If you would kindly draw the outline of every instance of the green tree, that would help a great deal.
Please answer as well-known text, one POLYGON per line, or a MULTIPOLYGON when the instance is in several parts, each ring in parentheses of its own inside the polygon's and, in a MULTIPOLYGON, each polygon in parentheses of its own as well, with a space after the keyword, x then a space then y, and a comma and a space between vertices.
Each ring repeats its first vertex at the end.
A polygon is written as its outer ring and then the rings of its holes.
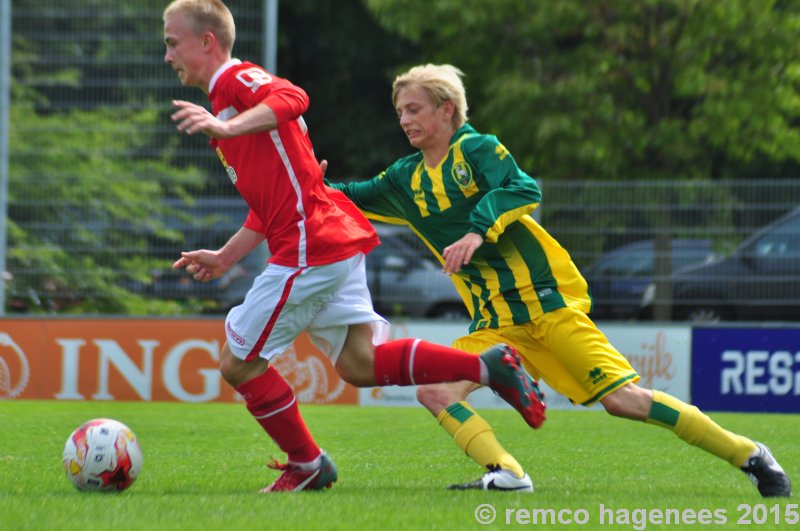
POLYGON ((38 114, 31 103, 16 101, 11 110, 11 123, 26 123, 25 128, 12 128, 10 138, 9 229, 7 267, 13 276, 8 300, 12 310, 83 313, 172 313, 179 310, 175 305, 157 303, 130 292, 126 287, 150 282, 149 274, 154 270, 169 266, 167 261, 151 254, 153 241, 171 241, 177 247, 184 236, 166 225, 167 211, 161 198, 203 181, 198 171, 177 170, 170 162, 170 150, 166 149, 160 158, 138 159, 123 155, 132 149, 131 139, 148 140, 136 131, 151 126, 157 115, 154 111, 121 113, 115 110, 75 110, 47 115, 38 114))
MULTIPOLYGON (((169 117, 172 98, 206 101, 199 92, 182 87, 163 60, 164 48, 161 15, 165 1, 76 0, 64 3, 44 3, 34 0, 15 0, 13 12, 13 76, 8 267, 11 274, 9 304, 33 311, 125 313, 176 313, 200 310, 199 304, 159 303, 138 295, 155 276, 165 273, 189 231, 199 232, 206 219, 175 220, 186 213, 170 212, 169 204, 191 203, 190 196, 213 197, 237 195, 203 136, 177 135, 169 117)), ((344 176, 368 176, 397 154, 386 145, 406 146, 393 120, 373 118, 378 110, 393 118, 388 96, 389 84, 386 66, 412 49, 405 40, 387 35, 358 0, 327 3, 300 0, 280 3, 278 74, 297 82, 309 92, 313 104, 306 116, 318 154, 331 160, 332 172, 344 176)), ((238 27, 234 56, 262 63, 263 0, 243 0, 229 3, 238 27)))
POLYGON ((364 0, 385 26, 418 43, 425 61, 452 62, 466 71, 475 122, 485 129, 504 133, 505 142, 525 167, 538 169, 549 178, 584 179, 736 178, 741 165, 760 157, 775 163, 800 160, 800 136, 794 124, 800 113, 800 41, 796 38, 800 22, 800 4, 775 0, 756 2, 748 0, 640 0, 480 1, 364 0))
MULTIPOLYGON (((800 3, 778 0, 638 0, 480 1, 364 0, 385 26, 418 43, 425 61, 456 63, 467 73, 473 120, 480 128, 499 134, 523 167, 552 179, 642 180, 650 182, 676 178, 702 180, 747 177, 757 168, 768 172, 771 167, 796 168, 800 157, 800 135, 796 126, 800 111, 800 41, 796 38, 800 27, 800 3)), ((676 233, 670 211, 655 205, 644 213, 656 239, 657 300, 669 301, 669 241, 676 233)), ((587 215, 559 219, 558 226, 638 226, 612 209, 587 209, 587 215)), ((678 205, 698 194, 693 188, 663 189, 657 203, 678 205)), ((736 198, 721 185, 704 199, 710 203, 731 205, 736 198)), ((730 209, 708 209, 706 222, 721 226, 730 225, 730 209)), ((598 204, 613 205, 616 190, 611 187, 598 204)), ((543 215, 552 220, 560 214, 548 208, 546 192, 543 215)), ((573 201, 593 205, 577 190, 573 201)), ((668 316, 669 307, 657 308, 656 318, 668 316)), ((600 249, 605 242, 598 237, 594 244, 600 249)), ((652 200, 643 196, 643 209, 652 200)))
POLYGON ((163 116, 159 107, 152 105, 152 95, 143 94, 139 85, 129 83, 135 75, 116 77, 111 73, 133 70, 121 52, 132 38, 124 39, 126 24, 110 15, 114 2, 87 2, 62 10, 23 0, 15 5, 12 67, 13 75, 10 120, 9 213, 7 268, 11 276, 6 301, 10 311, 141 314, 146 313, 177 313, 183 310, 176 304, 153 301, 130 289, 150 283, 152 271, 169 266, 167 259, 151 254, 154 242, 170 241, 176 249, 184 236, 166 223, 171 214, 164 197, 188 198, 188 190, 203 183, 203 175, 194 167, 179 168, 175 163, 179 137, 153 140, 163 116))
POLYGON ((305 117, 317 157, 329 159, 331 176, 347 178, 365 178, 374 176, 408 149, 408 142, 398 126, 390 96, 392 76, 398 65, 416 58, 416 47, 406 39, 385 30, 359 0, 338 0, 334 3, 315 0, 280 1, 279 27, 278 74, 291 80, 304 88, 310 96, 311 105, 305 117))

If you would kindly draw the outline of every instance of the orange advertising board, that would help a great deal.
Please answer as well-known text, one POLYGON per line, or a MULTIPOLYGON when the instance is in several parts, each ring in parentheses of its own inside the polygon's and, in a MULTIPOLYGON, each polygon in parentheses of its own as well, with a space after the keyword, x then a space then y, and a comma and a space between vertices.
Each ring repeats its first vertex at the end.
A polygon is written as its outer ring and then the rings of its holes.
MULTIPOLYGON (((224 381, 218 371, 219 354, 225 341, 224 319, 44 318, 0 319, 0 399, 32 399, 221 402, 240 400, 238 394, 224 381)), ((341 380, 327 358, 317 349, 306 335, 301 335, 290 349, 272 362, 293 388, 300 402, 354 404, 359 400, 357 390, 341 380)))

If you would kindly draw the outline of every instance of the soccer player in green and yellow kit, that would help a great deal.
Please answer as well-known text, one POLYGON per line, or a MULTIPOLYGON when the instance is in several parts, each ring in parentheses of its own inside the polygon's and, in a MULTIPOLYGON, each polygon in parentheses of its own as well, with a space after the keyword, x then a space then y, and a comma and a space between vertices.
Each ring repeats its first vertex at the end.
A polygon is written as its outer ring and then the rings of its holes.
MULTIPOLYGON (((478 353, 497 343, 507 343, 518 349, 526 369, 575 403, 588 406, 598 402, 612 415, 647 422, 672 430, 680 438, 729 462, 749 475, 763 496, 789 496, 790 480, 766 447, 722 428, 696 408, 662 392, 638 387, 639 376, 625 358, 612 346, 587 315, 592 305, 588 287, 566 250, 530 216, 542 198, 537 182, 518 167, 513 157, 495 136, 480 134, 467 123, 467 105, 461 71, 450 65, 426 65, 413 68, 394 79, 392 98, 403 130, 417 152, 399 160, 370 181, 330 185, 344 192, 371 219, 409 226, 427 245, 452 277, 473 319, 468 334, 453 343, 459 349, 478 353)), ((498 442, 490 426, 465 400, 478 386, 470 381, 420 386, 417 397, 469 456, 488 470, 480 479, 451 488, 533 491, 533 484, 518 462, 498 442)))

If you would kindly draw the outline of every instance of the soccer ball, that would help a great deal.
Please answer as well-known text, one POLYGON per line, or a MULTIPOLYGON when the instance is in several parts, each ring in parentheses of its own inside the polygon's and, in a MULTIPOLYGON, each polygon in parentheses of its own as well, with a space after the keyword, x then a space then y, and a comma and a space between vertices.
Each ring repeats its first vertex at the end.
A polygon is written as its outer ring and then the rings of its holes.
POLYGON ((122 423, 111 419, 95 419, 86 422, 72 432, 66 442, 63 453, 63 464, 66 475, 77 489, 85 491, 122 491, 129 487, 137 478, 141 470, 143 460, 141 449, 134 433, 122 423))

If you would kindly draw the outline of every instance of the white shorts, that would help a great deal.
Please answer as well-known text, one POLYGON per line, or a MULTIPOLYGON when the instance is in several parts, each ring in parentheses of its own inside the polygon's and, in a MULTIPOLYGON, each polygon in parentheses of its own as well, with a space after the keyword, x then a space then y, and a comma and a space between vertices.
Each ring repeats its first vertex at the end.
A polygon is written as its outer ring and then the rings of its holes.
POLYGON ((349 324, 373 323, 373 340, 377 345, 388 338, 388 322, 374 311, 366 280, 364 253, 360 253, 348 259, 323 266, 300 268, 268 264, 262 274, 257 277, 242 304, 231 309, 226 319, 225 327, 229 347, 237 358, 247 361, 260 357, 270 360, 290 347, 301 332, 307 331, 316 346, 335 364, 344 344, 349 324))

